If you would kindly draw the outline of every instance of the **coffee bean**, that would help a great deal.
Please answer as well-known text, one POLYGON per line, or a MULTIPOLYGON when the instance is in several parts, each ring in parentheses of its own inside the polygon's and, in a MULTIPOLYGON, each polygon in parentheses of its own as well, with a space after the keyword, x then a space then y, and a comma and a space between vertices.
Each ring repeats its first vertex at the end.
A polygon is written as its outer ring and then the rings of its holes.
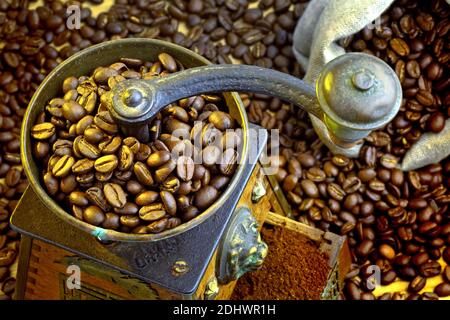
POLYGON ((449 283, 450 283, 450 267, 448 264, 444 269, 444 271, 442 275, 443 279, 449 283))
POLYGON ((117 167, 119 162, 116 156, 114 155, 107 155, 99 158, 95 160, 94 165, 96 171, 102 173, 108 173, 114 171, 116 167, 117 167))
POLYGON ((327 187, 327 191, 329 195, 330 196, 334 199, 341 202, 346 194, 344 190, 338 185, 335 183, 330 183, 327 187))
POLYGON ((423 264, 419 267, 419 272, 422 276, 427 278, 432 277, 433 277, 440 274, 441 270, 441 267, 439 263, 433 261, 431 262, 427 262, 423 264))
POLYGON ((197 207, 201 210, 207 209, 217 198, 219 194, 217 190, 214 187, 210 186, 206 186, 199 189, 197 193, 195 193, 194 199, 194 203, 196 207, 197 207))
POLYGON ((363 240, 355 250, 356 253, 361 257, 365 257, 372 251, 374 243, 370 240, 363 240))
POLYGON ((112 213, 106 213, 105 215, 105 219, 102 224, 102 226, 103 228, 115 230, 119 228, 120 226, 120 219, 119 215, 112 213))
POLYGON ((416 276, 410 283, 408 289, 411 292, 416 293, 422 290, 426 285, 426 278, 424 278, 420 276, 416 276))
POLYGON ((153 153, 149 156, 146 162, 149 167, 159 167, 167 162, 171 159, 171 155, 169 151, 162 150, 153 153))
POLYGON ((74 146, 74 151, 77 152, 77 151, 83 156, 90 159, 97 159, 100 155, 101 153, 99 149, 94 145, 88 142, 84 137, 78 136, 74 141, 73 148, 74 146))
POLYGON ((390 45, 393 50, 399 55, 401 56, 405 56, 409 55, 410 51, 410 49, 407 43, 402 39, 398 38, 393 38, 395 39, 390 40, 390 45))
POLYGON ((217 129, 221 130, 225 130, 229 129, 233 127, 233 120, 230 115, 224 112, 220 111, 213 111, 208 118, 209 122, 213 124, 217 129))
POLYGON ((44 122, 45 123, 36 124, 31 130, 31 134, 34 139, 41 140, 46 140, 52 137, 55 133, 56 132, 55 127, 52 123, 44 122))
POLYGON ((391 269, 387 271, 382 273, 381 278, 381 284, 384 285, 388 285, 395 281, 395 280, 397 277, 397 275, 395 271, 391 269))
POLYGON ((1 250, 0 251, 0 267, 9 266, 13 263, 16 257, 17 253, 14 249, 10 248, 5 248, 1 250))
POLYGON ((168 71, 172 72, 176 72, 177 70, 177 66, 176 62, 173 57, 166 53, 162 53, 158 55, 158 58, 161 63, 168 71))
POLYGON ((443 250, 442 255, 442 257, 445 262, 450 265, 450 246, 448 246, 443 250))
POLYGON ((437 113, 433 113, 429 118, 427 122, 427 126, 429 130, 435 133, 438 133, 442 131, 445 125, 445 119, 444 115, 440 112, 435 112, 437 113))
POLYGON ((352 300, 360 300, 361 298, 361 292, 357 285, 354 282, 350 281, 346 283, 346 285, 345 290, 348 297, 352 300))
POLYGON ((113 183, 106 183, 103 190, 106 199, 111 206, 115 208, 123 208, 125 205, 127 201, 127 196, 126 194, 120 185, 113 183))
POLYGON ((183 156, 182 156, 177 159, 177 174, 180 179, 184 181, 189 181, 193 178, 194 172, 194 162, 191 157, 183 156))
POLYGON ((85 193, 90 203, 94 204, 106 212, 109 211, 110 207, 108 203, 104 193, 103 190, 97 187, 92 187, 88 189, 87 189, 85 193))
POLYGON ((138 181, 144 185, 149 186, 153 185, 153 179, 151 174, 147 167, 146 167, 144 163, 140 162, 136 162, 134 165, 133 169, 135 174, 138 181))
POLYGON ((169 214, 174 217, 177 211, 177 206, 176 201, 172 194, 173 193, 171 193, 167 191, 161 191, 160 193, 160 197, 167 212, 169 214))
POLYGON ((441 283, 434 288, 434 293, 435 293, 440 297, 445 297, 450 296, 450 283, 441 283))
POLYGON ((380 246, 379 249, 380 254, 387 259, 390 260, 394 259, 395 255, 395 250, 390 246, 386 244, 384 244, 380 246))
POLYGON ((161 203, 152 203, 154 204, 147 205, 142 207, 139 211, 139 216, 142 220, 150 222, 151 221, 155 221, 159 220, 165 216, 166 214, 166 210, 164 209, 164 205, 161 203))
POLYGON ((105 215, 104 214, 100 208, 96 206, 88 206, 83 212, 83 219, 87 222, 93 225, 97 226, 103 223, 105 219, 105 215))

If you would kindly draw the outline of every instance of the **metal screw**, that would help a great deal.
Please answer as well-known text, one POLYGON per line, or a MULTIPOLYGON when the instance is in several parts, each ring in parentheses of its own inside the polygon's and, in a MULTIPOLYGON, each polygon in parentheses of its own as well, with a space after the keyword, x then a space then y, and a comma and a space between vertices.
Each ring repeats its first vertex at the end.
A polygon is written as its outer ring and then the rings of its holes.
POLYGON ((358 89, 364 91, 369 90, 374 84, 374 78, 373 74, 369 71, 365 70, 361 71, 360 71, 355 74, 354 75, 352 79, 353 85, 358 89))
POLYGON ((142 94, 139 90, 135 89, 128 89, 124 92, 122 100, 128 107, 135 107, 141 104, 143 98, 142 94))
POLYGON ((188 272, 189 270, 189 266, 186 261, 180 260, 175 262, 172 268, 172 274, 175 276, 180 276, 188 272))

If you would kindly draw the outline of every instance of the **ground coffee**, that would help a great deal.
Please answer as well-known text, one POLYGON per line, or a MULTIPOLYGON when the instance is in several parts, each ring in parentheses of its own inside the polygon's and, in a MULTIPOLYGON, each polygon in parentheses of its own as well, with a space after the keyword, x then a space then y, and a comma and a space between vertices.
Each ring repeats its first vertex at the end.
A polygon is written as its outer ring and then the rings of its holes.
POLYGON ((246 273, 238 282, 232 296, 231 300, 318 300, 325 286, 330 269, 328 265, 328 257, 319 251, 317 245, 309 239, 291 230, 279 227, 265 226, 261 231, 262 237, 269 247, 269 251, 264 263, 259 271, 246 273))

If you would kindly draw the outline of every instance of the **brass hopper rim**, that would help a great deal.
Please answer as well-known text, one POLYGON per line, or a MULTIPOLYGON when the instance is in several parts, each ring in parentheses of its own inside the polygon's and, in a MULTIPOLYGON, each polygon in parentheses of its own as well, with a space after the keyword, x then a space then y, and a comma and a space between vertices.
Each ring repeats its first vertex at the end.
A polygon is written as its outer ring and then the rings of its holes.
POLYGON ((122 57, 134 58, 146 56, 148 59, 153 54, 155 59, 158 53, 165 52, 169 53, 188 67, 212 64, 208 60, 190 50, 168 42, 154 39, 131 38, 110 41, 95 45, 78 52, 64 61, 48 74, 36 91, 31 100, 24 116, 21 132, 21 159, 24 170, 31 187, 45 206, 63 220, 94 236, 102 241, 156 241, 175 236, 194 228, 213 215, 221 207, 238 184, 243 172, 245 163, 248 159, 248 121, 244 106, 237 92, 224 93, 227 106, 231 109, 230 102, 235 106, 236 112, 233 116, 241 126, 243 133, 243 139, 240 151, 240 162, 227 188, 212 205, 195 218, 176 227, 156 234, 131 234, 98 227, 77 219, 57 204, 55 200, 51 198, 41 184, 39 170, 32 153, 32 146, 31 129, 38 114, 44 109, 45 105, 54 96, 49 96, 50 89, 56 92, 61 89, 64 78, 71 75, 79 76, 93 71, 97 67, 109 64, 104 60, 117 61, 122 57), (90 71, 74 73, 73 69, 77 67, 90 69, 90 71), (139 50, 149 50, 149 57, 139 50))

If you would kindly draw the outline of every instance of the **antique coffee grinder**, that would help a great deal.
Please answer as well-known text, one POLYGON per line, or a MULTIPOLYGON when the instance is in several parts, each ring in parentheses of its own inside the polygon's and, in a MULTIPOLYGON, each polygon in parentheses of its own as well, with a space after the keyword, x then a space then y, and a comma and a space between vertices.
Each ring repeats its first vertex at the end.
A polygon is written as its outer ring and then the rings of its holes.
POLYGON ((375 129, 383 126, 393 118, 399 109, 401 100, 401 88, 395 73, 381 60, 365 54, 345 54, 326 65, 315 88, 296 78, 273 70, 244 65, 211 65, 207 60, 184 48, 162 41, 143 39, 125 39, 102 43, 79 52, 57 67, 44 81, 35 94, 25 115, 21 139, 22 162, 30 183, 11 219, 12 226, 22 234, 16 298, 23 299, 228 299, 236 281, 245 272, 257 269, 263 262, 268 247, 261 241, 258 231, 270 209, 282 215, 289 215, 289 208, 274 178, 265 174, 265 168, 258 160, 267 142, 267 133, 250 136, 250 131, 260 128, 248 122, 244 107, 236 91, 261 93, 275 96, 299 106, 323 121, 327 130, 318 136, 328 135, 340 148, 353 146, 375 129), (148 122, 165 106, 179 99, 211 92, 222 92, 230 113, 242 128, 244 137, 240 152, 242 159, 228 187, 213 205, 193 220, 159 234, 128 234, 93 226, 77 219, 66 212, 46 193, 39 180, 39 170, 32 156, 30 132, 36 118, 49 100, 56 96, 64 79, 69 76, 79 76, 87 74, 97 67, 113 63, 123 57, 147 60, 156 59, 161 52, 168 53, 189 69, 153 80, 125 80, 113 88, 108 97, 110 112, 123 131, 144 141, 148 140, 148 122), (79 286, 73 285, 73 275, 79 275, 79 286))

